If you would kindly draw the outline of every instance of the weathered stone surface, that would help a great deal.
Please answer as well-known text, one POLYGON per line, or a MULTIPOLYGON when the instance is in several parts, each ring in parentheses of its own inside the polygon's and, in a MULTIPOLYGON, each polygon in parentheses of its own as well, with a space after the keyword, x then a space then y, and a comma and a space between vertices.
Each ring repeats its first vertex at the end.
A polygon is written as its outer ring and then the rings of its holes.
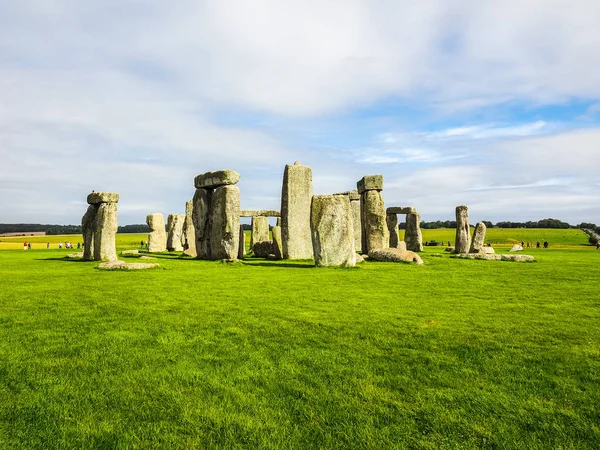
POLYGON ((359 254, 355 254, 355 263, 359 263, 364 262, 364 258, 363 256, 359 254))
POLYGON ((345 195, 315 195, 312 199, 310 221, 312 241, 315 264, 320 267, 332 266, 351 267, 355 266, 356 260, 354 245, 354 233, 349 198, 345 195))
POLYGON ((421 257, 417 253, 410 251, 405 250, 398 248, 382 248, 378 249, 374 249, 370 250, 368 255, 370 260, 384 262, 413 262, 418 265, 423 264, 421 257))
POLYGON ((510 252, 512 252, 523 251, 523 247, 520 245, 517 244, 513 245, 509 251, 510 252))
POLYGON ((212 189, 227 185, 234 185, 240 180, 240 174, 232 170, 219 170, 221 171, 207 172, 196 176, 194 180, 194 185, 196 189, 202 188, 205 189, 212 189))
POLYGON ((404 215, 409 214, 416 214, 418 210, 414 207, 389 207, 385 210, 387 214, 400 214, 404 215))
POLYGON ((419 252, 423 251, 422 235, 420 227, 420 215, 417 213, 410 213, 406 215, 406 222, 405 237, 406 247, 408 251, 419 252))
POLYGON ((454 253, 455 251, 455 247, 451 246, 445 248, 445 252, 450 252, 454 253))
POLYGON ((474 253, 470 253, 466 254, 465 253, 461 254, 458 254, 450 256, 454 258, 467 259, 496 260, 508 261, 517 262, 531 262, 536 261, 534 257, 530 255, 516 254, 496 254, 474 253))
POLYGON ((183 233, 183 227, 185 218, 185 214, 169 214, 167 222, 167 242, 166 246, 168 251, 183 251, 182 239, 183 233))
POLYGON ((138 249, 135 249, 131 250, 125 250, 121 251, 121 255, 124 256, 136 256, 136 257, 140 255, 140 253, 138 249))
POLYGON ((483 246, 478 253, 489 254, 494 254, 495 252, 494 248, 489 246, 483 246))
POLYGON ((196 243, 195 241, 196 253, 198 259, 210 259, 210 228, 211 224, 209 219, 210 215, 211 200, 213 194, 212 190, 205 189, 196 189, 193 199, 193 213, 192 218, 194 226, 196 243))
POLYGON ((274 210, 240 210, 240 217, 254 217, 258 216, 271 217, 280 217, 280 211, 274 210))
POLYGON ((166 236, 164 216, 160 213, 147 214, 146 222, 150 228, 150 232, 148 236, 148 252, 162 252, 166 250, 166 236))
POLYGON ((379 191, 383 190, 383 175, 367 175, 357 182, 357 189, 358 193, 362 195, 365 191, 374 190, 379 191))
POLYGON ((72 259, 82 259, 84 255, 83 252, 79 252, 75 253, 72 253, 67 255, 67 258, 72 259))
POLYGON ((242 259, 246 254, 245 241, 245 233, 242 225, 240 225, 239 236, 238 255, 238 259, 242 259))
POLYGON ((360 195, 358 192, 358 190, 349 190, 351 191, 347 191, 334 194, 335 195, 344 195, 348 196, 350 201, 359 201, 360 199, 360 195))
POLYGON ((94 228, 96 221, 96 217, 98 206, 93 204, 91 204, 82 218, 82 230, 84 246, 83 251, 83 258, 87 260, 94 260, 94 228))
POLYGON ((470 229, 468 211, 468 207, 463 205, 456 207, 456 227, 455 250, 456 253, 467 253, 470 248, 470 229))
POLYGON ((266 258, 268 255, 273 254, 273 245, 272 241, 261 241, 259 242, 255 242, 252 248, 252 252, 254 256, 262 258, 266 258))
POLYGON ((117 260, 109 261, 102 263, 98 266, 100 269, 111 270, 136 270, 149 269, 159 267, 159 264, 155 263, 127 263, 123 261, 117 260))
POLYGON ((91 192, 87 197, 87 203, 90 204, 98 205, 102 203, 117 203, 119 199, 119 194, 112 192, 91 192))
POLYGON ((210 216, 210 259, 237 259, 238 254, 240 223, 240 192, 238 187, 233 185, 225 185, 214 190, 211 201, 210 216))
POLYGON ((389 232, 387 226, 384 202, 380 192, 375 190, 368 190, 362 193, 360 202, 361 214, 362 242, 361 247, 363 253, 368 253, 371 249, 384 248, 388 248, 389 244, 389 232))
POLYGON ((310 222, 312 191, 312 171, 310 167, 301 165, 297 162, 293 165, 286 165, 283 178, 281 205, 281 222, 283 255, 285 259, 313 259, 313 248, 311 238, 310 222))
POLYGON ((182 241, 181 243, 185 254, 192 257, 197 257, 196 248, 196 244, 195 229, 193 221, 193 200, 186 201, 185 216, 183 227, 182 241))
POLYGON ((482 222, 478 222, 475 227, 473 234, 469 251, 469 253, 484 253, 480 250, 485 247, 486 225, 482 222))
POLYGON ((396 214, 391 214, 387 213, 386 216, 386 221, 389 233, 389 248, 397 248, 399 243, 398 223, 398 219, 396 214))
POLYGON ((280 226, 276 226, 271 229, 273 248, 273 253, 276 259, 282 259, 283 257, 282 241, 281 228, 280 226))
POLYGON ((252 217, 251 226, 251 234, 250 245, 252 249, 256 242, 270 241, 269 232, 269 226, 268 217, 262 216, 256 216, 252 217))
POLYGON ((94 259, 98 261, 111 261, 117 259, 116 248, 116 235, 118 227, 117 214, 117 203, 101 203, 98 207, 95 220, 94 231, 94 259))
POLYGON ((352 216, 354 235, 354 243, 356 252, 362 252, 362 235, 361 212, 360 201, 356 200, 350 199, 351 214, 352 216))

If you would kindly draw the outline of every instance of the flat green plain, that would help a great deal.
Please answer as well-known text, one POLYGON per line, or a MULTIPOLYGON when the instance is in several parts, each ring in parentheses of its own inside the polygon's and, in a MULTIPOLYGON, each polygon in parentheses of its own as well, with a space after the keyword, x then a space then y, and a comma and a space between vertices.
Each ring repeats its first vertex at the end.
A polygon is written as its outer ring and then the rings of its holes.
MULTIPOLYGON (((21 251, 0 251, 0 448, 287 448, 500 448, 505 449, 600 448, 600 294, 600 251, 586 244, 587 236, 576 230, 497 230, 503 237, 495 239, 492 228, 487 234, 499 254, 516 242, 550 241, 550 249, 525 249, 537 259, 537 263, 455 260, 440 247, 427 247, 422 255, 425 265, 365 262, 352 269, 314 268, 311 261, 273 261, 251 258, 235 264, 194 260, 167 253, 154 255, 161 268, 144 271, 103 271, 93 262, 64 259, 69 250, 36 248, 36 242, 80 241, 80 237, 33 237, 34 250, 23 251, 20 236, 21 251)), ((137 248, 146 235, 118 235, 118 249, 137 248)), ((424 240, 454 240, 452 230, 423 230, 424 240)))

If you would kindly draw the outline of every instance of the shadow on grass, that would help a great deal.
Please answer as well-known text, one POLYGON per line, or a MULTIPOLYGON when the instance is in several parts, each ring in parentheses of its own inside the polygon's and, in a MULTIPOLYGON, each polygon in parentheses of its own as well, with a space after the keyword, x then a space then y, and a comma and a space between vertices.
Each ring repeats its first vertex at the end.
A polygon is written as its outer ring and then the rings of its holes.
POLYGON ((262 260, 258 261, 246 260, 242 260, 242 264, 249 266, 269 267, 296 268, 301 268, 310 269, 315 268, 314 263, 299 263, 285 262, 283 263, 274 261, 262 260))
POLYGON ((66 256, 64 257, 42 258, 37 258, 34 260, 41 261, 58 261, 69 262, 96 263, 99 261, 92 260, 88 260, 81 258, 70 258, 66 256))

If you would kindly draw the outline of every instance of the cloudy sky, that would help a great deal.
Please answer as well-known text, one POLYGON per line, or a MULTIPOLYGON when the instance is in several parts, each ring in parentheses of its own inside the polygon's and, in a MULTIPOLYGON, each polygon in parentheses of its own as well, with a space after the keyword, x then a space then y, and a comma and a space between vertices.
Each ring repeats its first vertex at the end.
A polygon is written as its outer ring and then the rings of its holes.
POLYGON ((536 220, 552 216, 574 224, 584 221, 600 223, 600 3, 596 0, 457 1, 343 0, 150 1, 134 0, 2 0, 0 19, 0 222, 79 223, 86 208, 85 197, 91 190, 120 192, 119 224, 144 223, 147 212, 183 213, 185 201, 192 197, 195 174, 226 168, 239 171, 243 209, 279 209, 283 168, 297 160, 312 167, 315 193, 332 193, 352 189, 364 174, 384 174, 385 184, 383 195, 387 206, 416 205, 424 220, 453 219, 455 205, 469 205, 471 220, 536 220))

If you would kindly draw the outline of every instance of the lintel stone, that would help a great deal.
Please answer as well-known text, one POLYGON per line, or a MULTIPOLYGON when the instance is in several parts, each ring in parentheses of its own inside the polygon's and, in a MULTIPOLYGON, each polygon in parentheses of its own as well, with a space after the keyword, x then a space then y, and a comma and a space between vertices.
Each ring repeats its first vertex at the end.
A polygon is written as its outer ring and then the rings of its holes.
POLYGON ((240 174, 232 170, 219 170, 221 171, 209 172, 201 174, 195 177, 194 182, 195 188, 213 189, 221 186, 230 185, 234 185, 240 180, 240 174))
POLYGON ((240 210, 240 217, 257 217, 261 216, 266 217, 279 217, 281 216, 280 211, 274 210, 240 210))
POLYGON ((113 203, 118 203, 119 197, 119 193, 109 192, 91 192, 87 197, 87 203, 90 204, 113 203))
POLYGON ((363 193, 370 190, 383 191, 383 175, 367 175, 357 182, 357 189, 359 194, 363 193))
POLYGON ((386 214, 417 214, 417 209, 414 207, 388 207, 386 210, 386 214))

